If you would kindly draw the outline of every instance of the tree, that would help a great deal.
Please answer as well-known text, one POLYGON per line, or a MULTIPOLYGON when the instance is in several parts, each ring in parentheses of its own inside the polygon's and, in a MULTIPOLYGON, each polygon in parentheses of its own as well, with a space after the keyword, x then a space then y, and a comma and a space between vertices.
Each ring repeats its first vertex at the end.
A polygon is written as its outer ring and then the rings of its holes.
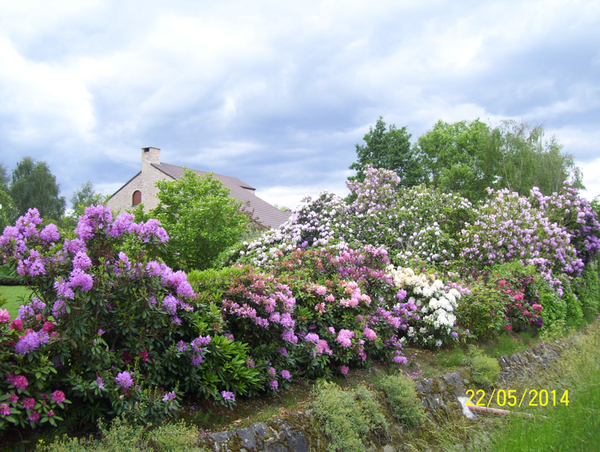
POLYGON ((361 182, 365 179, 365 170, 368 165, 376 168, 384 168, 396 172, 401 179, 400 186, 411 186, 420 184, 424 175, 411 145, 410 140, 411 135, 407 133, 406 127, 398 129, 392 123, 386 131, 386 124, 381 116, 377 122, 375 128, 370 127, 369 131, 364 137, 365 145, 356 145, 357 160, 349 168, 357 171, 356 176, 350 177, 349 180, 361 182))
POLYGON ((92 182, 88 180, 78 189, 74 192, 71 198, 71 211, 65 218, 65 223, 69 226, 75 227, 80 216, 84 214, 85 208, 91 205, 98 205, 104 203, 104 197, 100 194, 95 192, 92 182))
POLYGON ((419 154, 423 166, 427 173, 428 184, 445 192, 455 192, 475 203, 487 197, 486 188, 500 189, 505 188, 526 196, 535 185, 546 195, 560 191, 565 181, 575 187, 581 188, 581 171, 574 165, 573 156, 562 152, 562 147, 555 138, 544 141, 544 129, 538 125, 533 126, 526 122, 504 121, 498 126, 493 128, 478 119, 474 121, 461 121, 453 123, 438 121, 432 129, 420 137, 415 146, 415 152, 419 154))
POLYGON ((50 171, 46 162, 42 162, 36 161, 30 157, 24 157, 17 165, 12 174, 12 180, 9 191, 10 195, 14 202, 14 212, 16 217, 25 214, 29 208, 37 208, 41 216, 47 219, 60 220, 64 214, 66 202, 64 197, 59 196, 60 190, 55 177, 50 171))
POLYGON ((494 135, 488 125, 478 119, 474 121, 460 121, 452 124, 439 120, 432 129, 419 137, 414 149, 420 156, 423 167, 427 174, 428 184, 445 192, 455 192, 468 199, 472 202, 476 202, 488 195, 484 190, 488 187, 495 188, 498 182, 496 166, 497 157, 497 148, 494 144, 494 135))
POLYGON ((150 214, 160 221, 170 237, 163 258, 170 266, 186 270, 209 268, 220 253, 236 242, 245 230, 248 219, 240 210, 242 203, 229 197, 229 189, 224 187, 220 181, 213 178, 211 173, 201 178, 191 170, 186 169, 181 181, 157 181, 159 204, 150 214))
POLYGON ((3 164, 0 164, 0 232, 2 232, 6 226, 10 225, 12 222, 13 215, 12 211, 13 207, 13 202, 10 196, 8 188, 9 179, 6 168, 3 164))
POLYGON ((2 164, 0 164, 0 190, 8 191, 8 190, 10 179, 7 173, 7 168, 2 164))
POLYGON ((529 195, 530 189, 536 186, 546 195, 561 191, 562 187, 565 182, 576 188, 583 188, 581 170, 575 166, 572 154, 562 152, 563 147, 554 136, 549 140, 544 140, 544 128, 539 125, 532 125, 527 122, 518 123, 512 119, 501 123, 494 131, 501 158, 498 165, 501 188, 506 188, 525 196, 529 195))

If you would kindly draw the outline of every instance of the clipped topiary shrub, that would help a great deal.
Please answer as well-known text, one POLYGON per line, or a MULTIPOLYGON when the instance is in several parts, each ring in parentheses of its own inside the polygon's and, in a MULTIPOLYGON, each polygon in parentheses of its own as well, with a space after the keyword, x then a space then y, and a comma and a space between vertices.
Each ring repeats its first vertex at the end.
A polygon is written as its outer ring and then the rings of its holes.
POLYGON ((409 427, 418 427, 426 420, 426 413, 421 401, 418 397, 413 382, 408 376, 401 374, 397 374, 384 377, 376 381, 376 388, 384 392, 392 413, 393 417, 401 423, 409 427))

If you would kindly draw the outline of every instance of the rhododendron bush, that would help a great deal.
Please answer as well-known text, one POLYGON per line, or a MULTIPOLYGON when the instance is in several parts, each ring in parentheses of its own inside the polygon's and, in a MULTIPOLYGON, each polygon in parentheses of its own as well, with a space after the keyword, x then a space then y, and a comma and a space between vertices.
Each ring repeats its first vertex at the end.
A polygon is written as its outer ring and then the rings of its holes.
POLYGON ((258 372, 246 365, 246 344, 230 340, 221 334, 222 322, 220 314, 195 303, 195 295, 183 272, 174 272, 163 263, 151 259, 154 250, 169 238, 156 220, 139 223, 133 222, 133 215, 125 214, 114 220, 108 207, 87 207, 72 238, 62 238, 53 224, 41 228, 42 220, 34 208, 18 220, 16 226, 6 228, 0 239, 1 251, 31 285, 36 295, 30 303, 20 308, 18 318, 10 322, 2 311, 0 354, 2 352, 0 393, 10 395, 2 404, 3 420, 21 425, 55 421, 70 399, 69 413, 91 419, 101 415, 125 413, 144 423, 174 414, 183 394, 191 394, 227 403, 220 392, 233 390, 239 395, 258 388, 258 372), (50 401, 47 396, 57 387, 67 395, 68 399, 50 401))
POLYGON ((402 342, 410 323, 418 319, 416 304, 399 302, 396 289, 386 270, 389 260, 385 249, 369 246, 359 250, 297 250, 273 264, 268 276, 255 273, 251 267, 223 270, 217 274, 213 271, 193 274, 192 278, 199 292, 220 287, 219 292, 210 294, 212 298, 222 299, 222 311, 225 318, 225 330, 237 340, 253 344, 248 352, 252 357, 252 365, 262 369, 271 369, 272 383, 287 384, 290 378, 323 376, 335 372, 345 373, 349 366, 365 365, 375 359, 384 359, 393 362, 407 362, 402 353, 402 342), (284 371, 289 378, 280 378, 284 371))
POLYGON ((367 168, 364 182, 348 182, 353 200, 349 205, 332 193, 322 192, 316 200, 306 197, 287 221, 279 229, 266 232, 258 239, 232 251, 228 262, 248 263, 266 268, 283 255, 298 249, 333 247, 337 249, 359 248, 368 245, 386 247, 391 260, 396 265, 437 266, 441 268, 451 265, 458 254, 458 234, 474 217, 474 210, 469 201, 456 195, 448 194, 422 187, 400 188, 398 176, 390 170, 367 168))
POLYGON ((342 374, 376 360, 402 364, 404 345, 436 348, 469 337, 492 337, 502 332, 537 331, 597 313, 600 294, 597 269, 600 227, 591 205, 570 188, 547 197, 534 189, 529 198, 501 190, 477 207, 461 197, 422 187, 402 188, 394 172, 367 167, 364 182, 350 182, 351 196, 345 200, 325 191, 316 199, 306 198, 285 224, 252 242, 238 245, 224 260, 232 266, 189 273, 175 272, 157 258, 168 237, 158 220, 136 223, 131 213, 114 218, 105 206, 88 207, 73 234, 63 236, 53 224, 42 227, 42 220, 33 208, 0 236, 0 253, 35 290, 31 302, 21 307, 16 320, 0 309, 0 431, 10 424, 33 427, 47 422, 53 425, 67 415, 81 418, 123 414, 140 423, 175 415, 183 397, 192 396, 231 406, 238 397, 278 391, 297 379, 342 374))
MULTIPOLYGON (((489 191, 490 198, 477 207, 457 195, 443 193, 420 186, 408 188, 400 187, 397 175, 389 170, 366 168, 364 182, 348 182, 351 194, 346 202, 332 194, 324 192, 315 201, 307 197, 285 225, 238 249, 230 257, 230 262, 250 263, 270 272, 297 250, 355 250, 369 245, 387 249, 391 263, 399 268, 411 268, 417 273, 436 271, 450 276, 452 281, 466 287, 473 286, 474 296, 461 301, 454 294, 443 304, 453 310, 460 304, 471 303, 470 308, 459 310, 455 320, 458 325, 481 324, 470 333, 487 335, 491 329, 496 333, 519 324, 518 317, 543 328, 557 322, 577 319, 582 308, 598 306, 590 295, 578 302, 577 291, 593 294, 597 284, 588 275, 597 273, 597 256, 600 249, 600 224, 590 203, 579 196, 576 190, 566 186, 561 193, 545 197, 535 187, 529 198, 504 190, 497 192, 489 191), (477 278, 497 267, 515 261, 522 267, 533 266, 540 298, 541 314, 532 316, 532 310, 523 309, 523 314, 515 315, 520 306, 511 307, 510 297, 493 296, 487 301, 481 296, 495 293, 498 284, 489 278, 477 278), (582 274, 587 275, 585 281, 579 279, 582 274)), ((429 345, 445 341, 428 329, 443 322, 449 323, 454 318, 426 305, 427 299, 418 307, 421 324, 416 332, 410 330, 416 342, 424 344, 424 338, 429 337, 429 345), (439 312, 440 318, 434 318, 432 312, 439 312)), ((522 283, 515 283, 518 290, 522 283)))

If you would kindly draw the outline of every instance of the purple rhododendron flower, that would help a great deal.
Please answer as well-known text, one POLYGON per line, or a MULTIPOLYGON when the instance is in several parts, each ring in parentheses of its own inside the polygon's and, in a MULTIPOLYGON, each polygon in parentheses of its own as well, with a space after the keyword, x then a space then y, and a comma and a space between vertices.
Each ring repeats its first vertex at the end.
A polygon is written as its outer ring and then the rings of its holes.
POLYGON ((0 404, 0 415, 2 415, 6 416, 10 415, 10 407, 4 403, 0 404))
POLYGON ((78 251, 73 259, 73 267, 74 269, 78 269, 84 271, 88 269, 92 264, 91 260, 85 251, 78 251))
POLYGON ((32 398, 24 398, 22 404, 25 409, 33 409, 33 408, 35 405, 35 400, 32 398))
POLYGON ((118 385, 126 389, 132 386, 133 385, 133 381, 131 376, 129 372, 125 371, 117 374, 115 380, 118 385))
POLYGON ((168 314, 175 314, 179 301, 177 298, 170 294, 163 299, 162 304, 164 311, 168 314))
POLYGON ((291 375, 289 371, 287 370, 282 370, 281 373, 282 378, 289 380, 291 377, 291 375))
POLYGON ((377 335, 375 331, 370 328, 366 327, 365 328, 363 332, 364 335, 368 340, 373 341, 377 338, 377 335))
POLYGON ((298 342, 298 337, 294 334, 293 330, 287 329, 281 334, 281 336, 284 341, 294 343, 294 344, 298 342))
POLYGON ((191 359, 191 362, 193 366, 199 366, 203 361, 203 359, 201 355, 193 355, 191 359))
POLYGON ((75 269, 71 272, 68 285, 72 288, 80 287, 83 292, 89 291, 93 286, 93 279, 91 275, 85 273, 80 269, 75 269))
POLYGON ((208 335, 204 337, 200 336, 192 341, 191 344, 192 348, 197 352, 202 351, 201 347, 204 346, 208 345, 211 341, 211 337, 208 335))
POLYGON ((103 389, 104 387, 104 381, 101 377, 97 377, 96 380, 99 389, 103 389))
POLYGON ((235 402, 235 394, 232 392, 225 391, 221 391, 221 394, 225 402, 226 401, 232 400, 230 401, 235 402))
POLYGON ((277 390, 278 388, 278 381, 276 380, 271 380, 269 383, 270 386, 272 390, 277 390))
POLYGON ((167 402, 170 400, 174 399, 176 396, 176 392, 172 392, 165 394, 163 398, 162 399, 163 402, 167 402))
POLYGON ((113 237, 116 238, 122 237, 125 233, 130 231, 135 215, 127 213, 126 214, 122 214, 109 226, 108 234, 113 237))
POLYGON ((58 229, 54 224, 51 223, 44 227, 40 233, 40 238, 46 242, 50 243, 55 242, 59 240, 60 236, 58 229))
POLYGON ((42 331, 40 332, 32 332, 25 335, 15 346, 15 352, 18 354, 24 355, 33 351, 38 348, 42 344, 47 343, 49 339, 48 334, 42 331))

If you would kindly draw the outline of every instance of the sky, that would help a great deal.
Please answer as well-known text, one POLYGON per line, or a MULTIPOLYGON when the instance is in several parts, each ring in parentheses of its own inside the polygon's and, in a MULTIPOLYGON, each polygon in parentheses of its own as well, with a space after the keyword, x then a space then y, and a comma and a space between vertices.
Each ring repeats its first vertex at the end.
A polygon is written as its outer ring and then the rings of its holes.
POLYGON ((566 1, 397 0, 365 1, 228 1, 174 0, 166 1, 0 0, 0 161, 10 172, 25 155, 47 163, 67 200, 89 179, 101 194, 112 194, 141 169, 141 147, 160 147, 162 162, 234 176, 257 188, 257 196, 280 206, 295 207, 305 194, 316 195, 325 190, 346 196, 345 181, 356 158, 355 146, 381 116, 388 125, 406 126, 414 141, 441 119, 448 122, 478 119, 496 126, 505 118, 542 124, 548 138, 555 136, 583 171, 587 199, 600 195, 600 7, 598 0, 566 1))

